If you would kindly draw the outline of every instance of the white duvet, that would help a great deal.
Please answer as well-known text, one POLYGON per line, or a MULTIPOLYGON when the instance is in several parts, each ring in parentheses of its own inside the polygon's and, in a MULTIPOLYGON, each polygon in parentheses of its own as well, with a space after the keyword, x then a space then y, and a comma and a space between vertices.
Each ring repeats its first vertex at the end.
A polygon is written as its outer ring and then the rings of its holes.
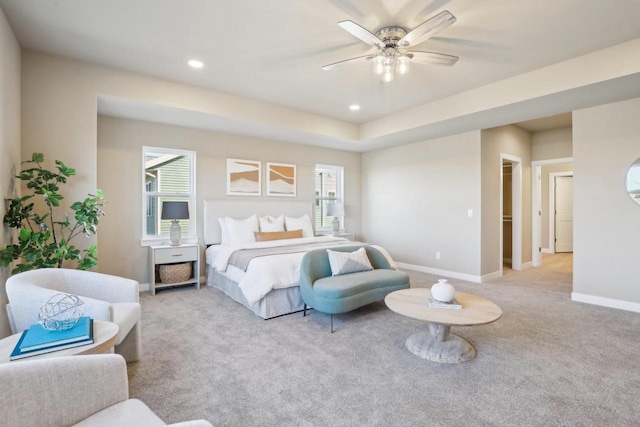
POLYGON ((231 255, 237 250, 255 248, 267 248, 321 242, 341 242, 347 239, 330 236, 322 236, 318 237, 302 238, 249 243, 234 245, 214 245, 209 247, 206 252, 206 262, 217 271, 225 274, 233 280, 239 283, 240 288, 250 305, 254 305, 268 294, 271 290, 290 287, 298 285, 300 278, 300 264, 305 252, 265 256, 252 259, 248 266, 246 273, 228 264, 231 255))

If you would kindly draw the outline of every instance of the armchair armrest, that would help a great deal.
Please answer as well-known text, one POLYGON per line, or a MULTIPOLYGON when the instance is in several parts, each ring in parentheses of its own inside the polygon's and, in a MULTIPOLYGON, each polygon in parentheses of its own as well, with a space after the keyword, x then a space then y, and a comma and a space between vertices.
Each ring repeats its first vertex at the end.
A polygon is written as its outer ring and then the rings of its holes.
POLYGON ((14 362, 0 365, 0 402, 0 422, 4 425, 72 425, 103 409, 128 398, 128 381, 125 361, 121 356, 112 354, 107 355, 73 356, 39 360, 14 362))
POLYGON ((67 288, 73 293, 112 303, 129 302, 139 302, 139 285, 137 281, 121 277, 93 272, 72 270, 64 270, 64 277, 67 288))

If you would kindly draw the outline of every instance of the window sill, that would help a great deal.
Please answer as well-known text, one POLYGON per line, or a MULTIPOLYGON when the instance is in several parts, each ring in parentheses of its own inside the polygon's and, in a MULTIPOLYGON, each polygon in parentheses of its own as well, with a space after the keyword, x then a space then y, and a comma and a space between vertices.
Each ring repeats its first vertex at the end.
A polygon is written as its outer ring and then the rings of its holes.
MULTIPOLYGON (((163 237, 145 238, 141 239, 141 247, 155 246, 164 244, 168 244, 170 241, 168 237, 161 236, 163 237)), ((181 238, 181 243, 194 244, 198 243, 198 237, 192 236, 186 236, 181 238)))

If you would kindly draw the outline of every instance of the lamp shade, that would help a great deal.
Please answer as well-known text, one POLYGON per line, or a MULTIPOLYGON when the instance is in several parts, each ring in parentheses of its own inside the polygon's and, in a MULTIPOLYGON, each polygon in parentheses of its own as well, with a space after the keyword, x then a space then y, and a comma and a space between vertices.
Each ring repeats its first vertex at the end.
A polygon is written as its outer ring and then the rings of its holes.
POLYGON ((189 219, 189 211, 188 202, 176 202, 166 201, 162 203, 162 208, 161 219, 166 220, 170 220, 189 219))
POLYGON ((344 206, 342 203, 331 203, 327 205, 327 215, 329 216, 340 217, 345 215, 344 206))

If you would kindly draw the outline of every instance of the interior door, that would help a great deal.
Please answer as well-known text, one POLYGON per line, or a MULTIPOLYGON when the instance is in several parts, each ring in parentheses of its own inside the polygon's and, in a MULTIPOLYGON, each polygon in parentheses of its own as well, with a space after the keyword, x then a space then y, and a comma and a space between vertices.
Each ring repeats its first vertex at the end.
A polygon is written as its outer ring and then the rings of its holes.
POLYGON ((555 252, 573 252, 573 176, 559 176, 555 178, 555 252))

